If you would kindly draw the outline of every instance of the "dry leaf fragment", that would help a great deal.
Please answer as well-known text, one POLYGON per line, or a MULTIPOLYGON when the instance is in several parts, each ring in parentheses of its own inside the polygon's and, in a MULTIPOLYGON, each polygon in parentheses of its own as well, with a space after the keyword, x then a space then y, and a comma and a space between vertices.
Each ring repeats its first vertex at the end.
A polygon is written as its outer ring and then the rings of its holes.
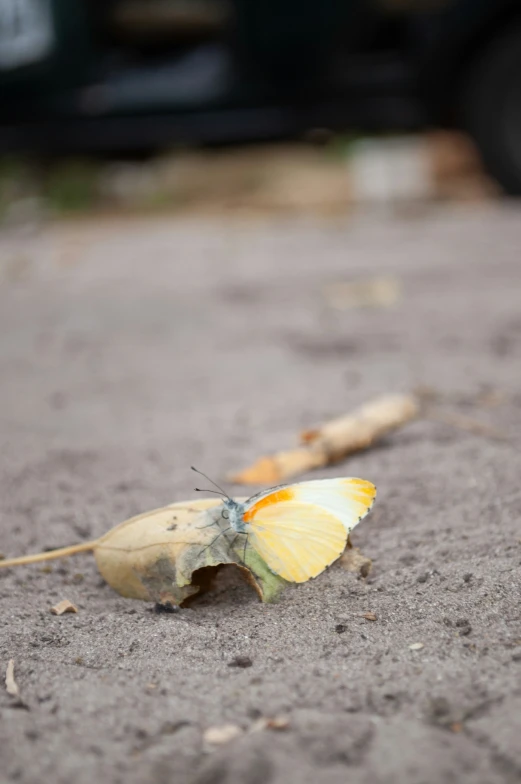
POLYGON ((377 621, 377 617, 374 613, 370 612, 367 612, 362 615, 363 618, 369 621, 377 621))
POLYGON ((409 645, 409 649, 412 651, 416 651, 420 650, 424 648, 424 644, 420 642, 418 642, 409 645))
POLYGON ((344 554, 340 557, 339 562, 346 570, 360 575, 362 577, 367 577, 372 567, 372 561, 361 553, 358 548, 351 547, 345 550, 344 554))
POLYGON ((254 732, 267 730, 282 731, 287 729, 290 724, 289 718, 285 716, 280 716, 271 718, 263 717, 257 720, 250 728, 250 732, 254 732))
POLYGON ((277 717, 266 719, 266 728, 274 730, 284 730, 288 728, 290 724, 289 717, 284 716, 277 717))
POLYGON ((349 454, 369 447, 380 438, 418 416, 419 408, 416 398, 406 395, 394 395, 380 398, 361 407, 349 415, 331 421, 316 429, 305 431, 301 434, 302 446, 297 449, 280 452, 274 455, 262 457, 248 468, 230 477, 230 481, 241 484, 274 484, 314 468, 322 467, 340 461, 349 454))
POLYGON ((78 609, 70 601, 65 599, 60 602, 51 608, 51 614, 59 616, 66 613, 77 613, 78 609))
POLYGON ((14 675, 14 661, 12 658, 8 663, 6 671, 5 680, 5 684, 7 693, 11 696, 16 698, 20 698, 20 691, 18 685, 15 680, 14 675))
POLYGON ((216 746, 228 743, 243 734, 243 730, 239 726, 232 724, 226 724, 221 726, 211 727, 206 730, 203 735, 203 739, 207 744, 216 746))

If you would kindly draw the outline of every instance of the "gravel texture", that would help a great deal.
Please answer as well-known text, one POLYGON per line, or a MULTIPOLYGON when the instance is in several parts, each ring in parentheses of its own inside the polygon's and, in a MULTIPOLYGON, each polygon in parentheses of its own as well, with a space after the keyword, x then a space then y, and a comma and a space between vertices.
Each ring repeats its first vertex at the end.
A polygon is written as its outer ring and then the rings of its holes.
POLYGON ((298 431, 345 412, 377 395, 420 387, 436 389, 444 412, 476 419, 507 435, 506 441, 429 420, 414 422, 375 448, 314 476, 359 475, 375 481, 380 492, 373 513, 355 532, 353 541, 375 564, 365 581, 337 566, 302 586, 287 590, 279 604, 266 606, 232 574, 223 574, 214 591, 176 613, 158 613, 144 603, 122 599, 102 582, 91 556, 0 572, 0 665, 12 658, 23 704, 0 687, 0 781, 28 783, 181 784, 411 784, 519 782, 521 774, 521 455, 521 222, 518 208, 488 206, 451 212, 439 210, 392 218, 383 215, 331 222, 155 219, 87 221, 2 233, 0 246, 0 550, 8 557, 93 538, 136 513, 193 496, 192 463, 219 479, 262 454, 293 445, 298 431), (400 301, 392 307, 334 310, 322 292, 332 283, 375 276, 395 277, 403 289, 400 301), (221 746, 207 742, 206 729, 236 724, 243 732, 221 746), (79 613, 54 617, 49 609, 63 598, 75 603, 79 613), (258 720, 278 719, 273 728, 258 720))

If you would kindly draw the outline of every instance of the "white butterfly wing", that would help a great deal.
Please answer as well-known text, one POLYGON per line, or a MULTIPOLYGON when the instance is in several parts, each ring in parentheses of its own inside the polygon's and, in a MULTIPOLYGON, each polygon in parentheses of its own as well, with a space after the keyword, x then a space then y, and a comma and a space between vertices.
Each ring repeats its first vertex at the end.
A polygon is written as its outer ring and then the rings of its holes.
POLYGON ((351 477, 347 478, 340 478, 308 481, 293 485, 296 500, 305 503, 312 503, 333 514, 341 520, 348 533, 362 520, 371 509, 376 497, 376 486, 367 480, 351 477))
POLYGON ((253 497, 245 504, 244 518, 252 545, 273 572, 292 582, 303 582, 317 575, 338 558, 345 548, 348 534, 371 508, 376 492, 375 486, 365 480, 352 478, 317 480, 272 488, 253 497))

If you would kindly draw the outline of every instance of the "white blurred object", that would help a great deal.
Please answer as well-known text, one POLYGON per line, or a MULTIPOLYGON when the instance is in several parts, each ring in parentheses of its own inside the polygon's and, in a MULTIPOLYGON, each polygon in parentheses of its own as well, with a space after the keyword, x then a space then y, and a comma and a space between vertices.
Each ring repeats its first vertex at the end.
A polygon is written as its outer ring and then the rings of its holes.
POLYGON ((349 160, 349 176, 353 192, 354 202, 384 206, 397 202, 410 202, 429 199, 434 196, 435 190, 428 148, 422 137, 395 137, 386 139, 366 139, 353 143, 352 150, 349 160))
POLYGON ((0 70, 8 70, 24 66, 42 59, 47 55, 54 45, 54 36, 53 23, 49 0, 0 0, 0 70))
POLYGON ((29 236, 41 230, 49 217, 49 212, 43 199, 37 195, 29 196, 14 199, 8 203, 3 212, 0 219, 0 226, 2 230, 12 230, 21 235, 29 236))
POLYGON ((106 202, 121 207, 141 206, 151 202, 161 189, 161 168, 158 163, 153 161, 138 163, 116 161, 106 166, 100 176, 99 187, 100 193, 106 202))

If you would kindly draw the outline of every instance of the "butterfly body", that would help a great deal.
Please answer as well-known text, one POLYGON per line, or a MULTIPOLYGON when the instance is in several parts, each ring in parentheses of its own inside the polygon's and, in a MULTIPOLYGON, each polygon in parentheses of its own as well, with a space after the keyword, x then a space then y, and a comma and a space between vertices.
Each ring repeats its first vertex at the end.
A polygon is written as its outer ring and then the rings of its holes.
POLYGON ((247 529, 244 520, 244 515, 246 508, 246 504, 244 503, 238 502, 233 499, 229 499, 223 498, 223 504, 228 513, 228 517, 231 528, 237 533, 247 533, 247 529))
POLYGON ((345 549, 350 531, 359 523, 372 507, 376 494, 375 486, 366 480, 354 478, 339 478, 311 481, 276 487, 260 492, 244 502, 238 502, 230 498, 223 498, 223 503, 230 526, 236 534, 246 534, 249 543, 265 562, 272 572, 291 582, 302 582, 316 576, 337 559, 345 549))

